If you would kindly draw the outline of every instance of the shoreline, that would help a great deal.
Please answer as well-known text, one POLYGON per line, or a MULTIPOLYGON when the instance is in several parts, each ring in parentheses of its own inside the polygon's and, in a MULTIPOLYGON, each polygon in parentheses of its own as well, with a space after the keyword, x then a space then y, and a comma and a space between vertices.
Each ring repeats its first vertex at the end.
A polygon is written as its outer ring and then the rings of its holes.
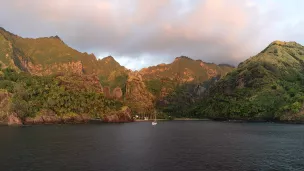
MULTIPOLYGON (((157 119, 157 121, 209 121, 220 122, 237 123, 273 123, 290 124, 304 124, 304 121, 300 121, 292 120, 288 121, 270 120, 257 120, 239 119, 232 119, 216 118, 210 119, 206 118, 202 119, 196 118, 176 118, 171 120, 169 119, 157 119)), ((154 119, 144 120, 140 120, 142 119, 136 120, 135 118, 134 122, 150 122, 154 121, 154 119)))
MULTIPOLYGON (((169 120, 171 119, 155 119, 158 121, 213 121, 209 119, 190 118, 177 118, 173 119, 169 120)), ((155 120, 153 119, 144 120, 142 119, 138 119, 136 120, 135 118, 134 122, 151 122, 155 120)))
MULTIPOLYGON (((230 119, 218 118, 210 119, 204 118, 206 119, 192 118, 176 118, 171 120, 169 119, 157 119, 157 121, 210 121, 217 122, 236 123, 269 123, 288 124, 304 124, 304 121, 284 121, 272 120, 258 120, 234 119, 230 119)), ((12 125, 8 125, 7 123, 3 122, 0 121, 0 126, 27 126, 46 125, 70 125, 97 124, 120 124, 124 123, 141 122, 150 122, 154 121, 154 119, 144 120, 140 119, 129 122, 106 122, 100 119, 91 119, 85 122, 69 122, 49 123, 40 123, 32 124, 12 125)))
POLYGON ((215 119, 210 119, 211 121, 222 122, 240 123, 274 123, 291 124, 304 124, 304 121, 290 120, 268 120, 258 119, 254 120, 246 119, 231 119, 217 118, 213 118, 215 119))

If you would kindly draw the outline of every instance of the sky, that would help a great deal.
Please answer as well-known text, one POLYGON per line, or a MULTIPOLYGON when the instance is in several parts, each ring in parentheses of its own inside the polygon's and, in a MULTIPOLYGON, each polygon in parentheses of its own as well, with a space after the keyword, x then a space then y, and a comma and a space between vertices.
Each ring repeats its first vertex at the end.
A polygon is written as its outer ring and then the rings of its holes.
POLYGON ((298 0, 84 0, 0 0, 0 26, 13 33, 21 36, 34 38, 58 35, 66 44, 82 52, 94 53, 96 57, 101 58, 111 55, 121 64, 130 69, 137 69, 162 63, 171 63, 175 58, 182 55, 201 60, 218 64, 224 63, 236 66, 239 63, 261 51, 274 40, 289 41, 296 41, 304 46, 304 0, 298 0))

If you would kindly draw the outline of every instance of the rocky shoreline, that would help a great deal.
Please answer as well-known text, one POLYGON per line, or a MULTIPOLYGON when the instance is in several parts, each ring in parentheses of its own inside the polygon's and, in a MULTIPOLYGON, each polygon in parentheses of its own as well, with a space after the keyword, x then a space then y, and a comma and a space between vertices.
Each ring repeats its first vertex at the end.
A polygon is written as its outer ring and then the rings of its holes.
POLYGON ((60 116, 53 114, 44 114, 33 117, 28 117, 23 119, 19 118, 16 114, 10 114, 5 120, 1 121, 0 120, 0 125, 16 126, 29 125, 39 125, 60 124, 75 124, 96 123, 122 123, 133 122, 134 120, 131 115, 131 110, 127 107, 123 107, 120 111, 116 111, 105 115, 100 118, 92 118, 91 116, 84 114, 72 114, 60 116))

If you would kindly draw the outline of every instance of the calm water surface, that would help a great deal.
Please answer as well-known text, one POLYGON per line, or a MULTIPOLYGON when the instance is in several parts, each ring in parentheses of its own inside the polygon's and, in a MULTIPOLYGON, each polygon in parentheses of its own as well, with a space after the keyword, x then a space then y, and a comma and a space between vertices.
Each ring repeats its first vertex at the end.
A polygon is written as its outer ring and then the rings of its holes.
POLYGON ((143 171, 148 170, 163 171, 177 171, 212 170, 216 171, 225 170, 277 170, 281 171, 288 170, 304 170, 304 125, 298 125, 263 123, 231 123, 204 121, 170 121, 161 122, 153 128, 150 122, 142 122, 123 124, 75 125, 63 125, 19 127, 0 127, 0 171, 34 171, 38 170, 51 171, 99 171, 103 170, 112 171, 143 171))

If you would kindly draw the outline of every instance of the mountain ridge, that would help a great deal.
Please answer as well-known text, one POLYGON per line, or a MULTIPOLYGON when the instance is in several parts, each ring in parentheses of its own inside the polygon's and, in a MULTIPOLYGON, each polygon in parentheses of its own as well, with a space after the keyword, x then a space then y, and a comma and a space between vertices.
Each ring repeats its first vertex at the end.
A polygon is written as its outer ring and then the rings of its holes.
MULTIPOLYGON (((84 52, 80 52, 73 48, 67 45, 58 35, 45 37, 31 38, 26 37, 22 37, 8 31, 2 27, 0 27, 0 33, 2 33, 2 35, 6 35, 6 37, 9 41, 10 40, 12 39, 8 37, 11 36, 13 37, 13 38, 29 40, 30 41, 48 40, 58 40, 69 48, 74 51, 76 51, 86 56, 94 56, 94 59, 95 57, 97 61, 102 60, 105 58, 109 57, 109 56, 102 58, 98 58, 92 53, 84 52), (9 36, 7 36, 8 34, 9 36)), ((181 57, 176 57, 175 60, 181 58, 188 58, 192 60, 194 60, 194 59, 184 56, 179 56, 181 57)), ((162 64, 156 64, 158 65, 153 65, 139 69, 141 70, 145 68, 147 68, 160 65, 162 64)), ((196 60, 199 61, 201 61, 208 64, 213 64, 215 63, 211 63, 203 61, 200 59, 196 60)), ((225 65, 233 67, 232 65, 228 64, 214 64, 217 65, 225 65)), ((134 71, 136 70, 129 69, 127 70, 134 71)), ((111 57, 117 62, 112 56, 111 57)), ((172 63, 175 61, 173 60, 171 63, 172 63)))

